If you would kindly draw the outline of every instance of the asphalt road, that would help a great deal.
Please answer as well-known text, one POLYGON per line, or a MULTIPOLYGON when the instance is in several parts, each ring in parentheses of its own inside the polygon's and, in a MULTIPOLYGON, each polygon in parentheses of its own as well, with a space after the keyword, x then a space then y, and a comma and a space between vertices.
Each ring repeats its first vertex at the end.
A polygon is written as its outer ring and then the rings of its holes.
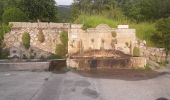
POLYGON ((168 73, 162 73, 158 75, 154 75, 138 74, 129 74, 124 73, 124 77, 119 74, 123 74, 123 72, 116 74, 119 72, 116 72, 110 76, 105 75, 107 74, 99 75, 94 75, 70 72, 65 73, 61 74, 56 74, 48 72, 1 72, 0 75, 0 100, 155 100, 162 97, 162 98, 166 98, 170 100, 170 74, 168 73))

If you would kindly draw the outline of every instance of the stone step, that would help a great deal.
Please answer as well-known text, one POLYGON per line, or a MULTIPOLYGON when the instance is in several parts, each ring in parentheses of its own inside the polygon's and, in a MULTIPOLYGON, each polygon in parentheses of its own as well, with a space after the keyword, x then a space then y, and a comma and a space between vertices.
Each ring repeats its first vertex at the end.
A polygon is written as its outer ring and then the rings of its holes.
POLYGON ((9 71, 32 71, 36 70, 37 71, 42 71, 50 69, 49 68, 49 62, 19 62, 21 63, 17 62, 19 63, 0 63, 0 72, 9 71))

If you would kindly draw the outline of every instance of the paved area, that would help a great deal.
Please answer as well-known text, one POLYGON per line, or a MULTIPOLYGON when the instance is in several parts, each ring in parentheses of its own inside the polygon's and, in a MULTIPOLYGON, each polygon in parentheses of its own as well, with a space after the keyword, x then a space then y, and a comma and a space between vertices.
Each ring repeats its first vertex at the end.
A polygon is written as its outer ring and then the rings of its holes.
POLYGON ((155 100, 162 97, 162 98, 166 98, 170 100, 170 75, 169 73, 151 74, 153 75, 141 74, 142 73, 138 74, 135 73, 133 74, 121 72, 115 72, 108 76, 106 76, 110 74, 106 74, 98 75, 100 73, 85 73, 69 72, 60 74, 56 74, 48 72, 0 72, 0 100, 155 100), (122 76, 119 74, 122 74, 126 76, 122 76))
POLYGON ((50 73, 42 72, 24 72, 20 71, 22 72, 0 72, 0 100, 31 100, 31 99, 36 93, 43 85, 45 81, 44 80, 49 77, 50 73))

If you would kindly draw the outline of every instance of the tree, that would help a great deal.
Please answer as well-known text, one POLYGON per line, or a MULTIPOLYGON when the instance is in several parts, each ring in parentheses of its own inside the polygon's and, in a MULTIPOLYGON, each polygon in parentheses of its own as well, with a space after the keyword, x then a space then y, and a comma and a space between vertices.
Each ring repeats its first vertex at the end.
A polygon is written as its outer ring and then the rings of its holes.
POLYGON ((23 32, 22 40, 23 46, 27 49, 31 48, 30 47, 30 40, 31 38, 29 33, 25 32, 24 34, 23 32))
POLYGON ((161 18, 168 18, 166 17, 170 16, 170 5, 169 7, 170 3, 170 0, 120 0, 122 1, 119 6, 122 8, 126 16, 127 16, 131 19, 134 19, 138 21, 138 22, 141 21, 154 21, 161 18))
POLYGON ((2 16, 3 22, 7 23, 10 22, 18 22, 27 21, 27 19, 26 14, 19 9, 17 8, 9 8, 5 10, 2 16))
POLYGON ((73 9, 75 12, 75 9, 80 11, 78 12, 80 13, 91 14, 89 15, 94 14, 99 14, 103 12, 101 11, 107 10, 111 10, 115 8, 116 2, 115 0, 74 0, 73 7, 74 7, 73 9))
POLYGON ((0 22, 2 22, 2 20, 3 8, 4 7, 2 1, 0 1, 0 22))
POLYGON ((158 22, 157 20, 156 27, 157 32, 154 33, 152 37, 152 39, 157 45, 157 46, 165 48, 166 53, 166 57, 168 57, 168 54, 170 50, 170 17, 168 18, 160 19, 158 22))
POLYGON ((74 21, 77 19, 80 13, 79 8, 76 3, 73 3, 71 6, 71 20, 74 21))
POLYGON ((166 18, 170 16, 170 5, 169 7, 170 3, 170 0, 142 0, 141 3, 140 8, 141 6, 141 14, 144 15, 145 19, 154 20, 162 18, 166 18))
POLYGON ((57 19, 57 9, 55 0, 21 0, 21 9, 28 14, 29 18, 33 21, 37 21, 38 19, 42 21, 56 21, 57 19))

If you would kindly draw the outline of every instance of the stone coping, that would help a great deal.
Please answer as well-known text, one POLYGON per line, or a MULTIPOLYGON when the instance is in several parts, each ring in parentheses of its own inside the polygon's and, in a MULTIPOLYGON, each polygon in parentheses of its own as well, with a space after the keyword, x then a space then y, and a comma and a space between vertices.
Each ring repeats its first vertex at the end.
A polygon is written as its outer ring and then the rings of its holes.
POLYGON ((61 60, 67 60, 65 59, 43 59, 45 60, 41 59, 26 59, 18 60, 12 59, 14 60, 10 59, 12 60, 8 59, 1 59, 0 62, 0 64, 5 63, 23 63, 36 62, 47 62, 61 60))

